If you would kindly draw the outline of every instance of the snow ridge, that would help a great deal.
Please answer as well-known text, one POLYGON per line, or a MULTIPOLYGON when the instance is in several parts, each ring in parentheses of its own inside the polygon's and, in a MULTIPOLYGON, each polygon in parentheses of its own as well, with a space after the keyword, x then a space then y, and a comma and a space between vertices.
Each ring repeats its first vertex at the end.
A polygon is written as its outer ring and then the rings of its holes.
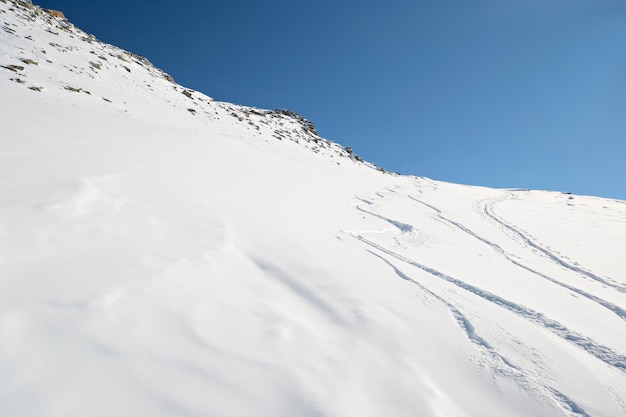
POLYGON ((0 68, 6 70, 3 76, 36 92, 61 88, 69 92, 97 97, 106 104, 119 105, 124 112, 131 112, 147 103, 136 101, 137 88, 142 90, 153 105, 160 102, 186 112, 190 115, 210 121, 233 117, 242 126, 260 136, 281 140, 286 139, 300 144, 316 153, 348 158, 357 163, 382 170, 358 157, 349 147, 344 147, 319 136, 312 122, 292 111, 284 109, 268 110, 222 102, 214 102, 212 98, 201 93, 177 84, 172 76, 153 66, 147 58, 101 42, 91 35, 84 32, 69 22, 29 2, 20 0, 5 0, 17 19, 12 23, 5 23, 2 27, 7 38, 19 39, 20 45, 17 51, 5 51, 0 57, 0 68), (117 83, 123 78, 134 95, 125 94, 113 96, 106 83, 113 78, 117 83), (50 67, 61 67, 65 70, 51 83, 47 73, 50 67), (43 29, 56 40, 46 43, 32 34, 43 29), (171 89, 172 94, 162 95, 163 88, 171 89), (57 59, 65 61, 62 65, 57 59))

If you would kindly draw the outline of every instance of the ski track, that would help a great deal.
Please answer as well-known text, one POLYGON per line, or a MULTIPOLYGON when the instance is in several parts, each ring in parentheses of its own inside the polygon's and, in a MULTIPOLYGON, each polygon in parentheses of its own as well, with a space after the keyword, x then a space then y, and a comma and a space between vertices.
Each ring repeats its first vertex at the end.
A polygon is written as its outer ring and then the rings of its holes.
POLYGON ((517 228, 504 221, 494 213, 493 206, 497 203, 505 200, 488 200, 481 205, 481 213, 521 239, 524 243, 540 252, 546 257, 556 263, 567 269, 621 292, 626 292, 626 287, 618 284, 612 279, 608 280, 600 277, 584 268, 573 265, 539 244, 535 242, 527 235, 517 228))
POLYGON ((400 230, 401 232, 406 233, 410 233, 414 232, 414 227, 411 225, 394 220, 372 212, 366 210, 356 205, 357 210, 375 217, 385 221, 389 223, 400 230))
POLYGON ((588 413, 577 404, 570 399, 566 396, 557 390, 550 387, 545 387, 551 391, 557 401, 562 405, 566 407, 567 411, 571 412, 572 415, 582 417, 592 417, 588 413))
POLYGON ((395 274, 401 279, 410 283, 418 288, 424 293, 430 296, 444 305, 451 314, 469 341, 476 345, 479 350, 487 354, 491 359, 493 369, 495 373, 511 379, 523 389, 536 395, 541 393, 551 398, 555 401, 572 416, 583 417, 592 417, 572 400, 556 389, 541 382, 531 377, 525 372, 501 354, 488 343, 485 339, 478 335, 470 320, 457 308, 452 304, 403 272, 391 262, 380 255, 366 248, 369 253, 378 258, 394 270, 395 274))
POLYGON ((569 329, 557 321, 549 318, 540 312, 536 311, 503 298, 499 296, 441 272, 435 269, 407 258, 359 235, 351 235, 356 239, 369 246, 395 258, 407 264, 418 268, 434 276, 452 284, 485 300, 506 309, 528 321, 544 327, 562 339, 575 345, 610 366, 622 372, 626 372, 626 357, 596 342, 592 339, 569 329))
POLYGON ((626 322, 626 310, 616 305, 576 287, 567 284, 531 268, 514 259, 497 244, 486 239, 477 234, 463 225, 442 215, 441 210, 410 195, 408 197, 414 201, 426 206, 435 211, 439 219, 455 227, 491 247, 497 253, 516 266, 521 268, 551 282, 566 289, 582 296, 596 303, 609 310, 626 322))
POLYGON ((477 334, 469 319, 452 304, 426 287, 403 272, 389 261, 380 255, 370 250, 366 250, 372 255, 380 259, 390 267, 392 268, 397 276, 403 280, 408 282, 417 287, 423 292, 429 295, 446 306, 469 340, 480 347, 485 349, 495 354, 505 363, 510 367, 518 371, 521 370, 500 355, 496 353, 492 346, 484 339, 477 334))

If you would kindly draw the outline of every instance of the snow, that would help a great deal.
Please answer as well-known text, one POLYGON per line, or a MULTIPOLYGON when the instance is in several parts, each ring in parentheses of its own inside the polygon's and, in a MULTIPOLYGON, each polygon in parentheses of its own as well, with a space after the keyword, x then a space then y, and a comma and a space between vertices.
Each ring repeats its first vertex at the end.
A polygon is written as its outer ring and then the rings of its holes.
POLYGON ((0 414, 15 416, 381 416, 626 416, 626 218, 626 202, 543 191, 488 189, 383 173, 307 129, 306 123, 294 116, 218 102, 176 84, 142 59, 101 42, 33 6, 0 0, 0 233, 0 414))

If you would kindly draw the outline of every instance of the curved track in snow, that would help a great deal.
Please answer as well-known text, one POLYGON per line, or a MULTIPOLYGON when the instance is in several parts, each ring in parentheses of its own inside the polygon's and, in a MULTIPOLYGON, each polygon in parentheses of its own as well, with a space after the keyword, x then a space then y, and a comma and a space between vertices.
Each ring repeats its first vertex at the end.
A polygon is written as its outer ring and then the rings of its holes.
POLYGON ((534 379, 499 352, 477 333, 471 321, 454 305, 402 271, 390 261, 375 252, 367 250, 373 255, 389 266, 399 278, 418 288, 422 292, 445 306, 467 338, 471 342, 482 352, 486 354, 498 375, 503 375, 507 378, 512 380, 524 389, 533 392, 535 396, 547 396, 557 403, 572 416, 581 417, 591 417, 584 409, 566 395, 554 388, 534 379))
MULTIPOLYGON (((367 217, 384 221, 392 227, 348 232, 355 240, 365 245, 365 250, 380 259, 392 269, 396 276, 416 287, 428 298, 435 300, 447 309, 465 338, 480 351, 479 363, 491 369, 493 374, 504 377, 537 398, 550 398, 567 416, 588 417, 598 414, 581 396, 562 383, 546 377, 546 367, 568 366, 567 361, 556 365, 548 354, 526 362, 526 356, 517 356, 517 349, 527 350, 532 357, 535 350, 532 337, 527 341, 517 339, 512 333, 502 339, 494 333, 480 334, 495 325, 505 330, 509 319, 471 314, 465 308, 482 310, 478 303, 473 307, 454 301, 458 296, 467 299, 452 288, 441 287, 437 289, 426 281, 421 281, 412 266, 471 295, 480 303, 486 302, 513 314, 536 330, 538 336, 545 329, 563 342, 553 345, 564 352, 569 350, 567 344, 591 359, 581 368, 600 366, 620 381, 626 376, 626 359, 619 336, 608 344, 579 330, 575 324, 564 323, 539 307, 529 307, 518 301, 514 293, 501 294, 471 280, 464 276, 464 271, 446 275, 437 264, 430 264, 427 260, 436 241, 423 240, 417 236, 438 236, 428 221, 435 221, 461 233, 448 235, 449 243, 464 235, 473 238, 479 246, 486 246, 511 265, 537 277, 547 285, 562 289, 561 294, 588 300, 602 309, 615 315, 622 321, 626 321, 626 308, 617 301, 610 301, 569 279, 572 274, 621 292, 625 289, 609 278, 603 278, 590 270, 579 266, 499 217, 493 211, 493 204, 511 197, 514 193, 500 198, 471 197, 465 201, 469 211, 475 206, 477 215, 471 224, 454 217, 464 209, 444 195, 449 191, 434 184, 432 189, 420 181, 418 188, 388 187, 365 198, 359 197, 355 209, 367 217), (404 198, 429 210, 412 215, 410 209, 391 214, 387 208, 401 203, 404 198), (440 207, 429 200, 429 196, 436 191, 437 196, 445 205, 440 207), (512 240, 521 250, 506 246, 512 240), (423 251, 415 245, 425 245, 423 251), (512 344, 517 344, 520 348, 512 348, 512 344), (562 268, 553 268, 554 263, 562 268)), ((609 385, 607 391, 618 408, 626 413, 626 406, 621 395, 609 385)), ((467 271, 476 271, 469 262, 467 271)), ((491 274, 486 264, 487 269, 482 274, 491 274)))
POLYGON ((409 195, 408 197, 414 201, 432 209, 440 220, 455 227, 492 248, 498 254, 503 257, 516 266, 549 281, 554 284, 564 288, 588 299, 600 305, 615 314, 622 319, 626 321, 626 310, 612 303, 583 290, 574 286, 570 285, 551 277, 528 266, 515 259, 499 245, 485 238, 474 232, 460 223, 443 216, 441 210, 419 199, 409 195))
POLYGON ((626 356, 620 354, 586 336, 572 330, 555 320, 549 318, 542 313, 518 304, 459 279, 446 274, 428 266, 405 257, 378 244, 360 235, 352 235, 356 239, 377 250, 395 258, 407 264, 418 268, 434 276, 450 283, 489 302, 499 306, 529 321, 547 329, 564 340, 575 345, 591 355, 618 370, 626 373, 626 356))
MULTIPOLYGON (((505 230, 519 238, 528 246, 536 250, 547 258, 565 268, 585 277, 593 280, 621 292, 626 292, 626 287, 617 283, 612 279, 605 279, 592 272, 587 269, 572 264, 540 244, 536 242, 518 228, 505 221, 494 213, 493 205, 504 200, 487 200, 479 206, 483 215, 497 224, 505 230)), ((508 198, 512 197, 509 194, 508 198)))
MULTIPOLYGON (((556 320, 549 318, 543 313, 514 302, 456 277, 451 276, 425 264, 409 258, 395 251, 381 245, 367 238, 360 233, 350 233, 354 238, 380 253, 385 254, 428 273, 489 302, 507 310, 528 321, 547 329, 565 341, 574 345, 613 368, 621 372, 626 372, 626 356, 596 341, 589 337, 571 329, 556 320)), ((529 267, 514 259, 499 245, 479 235, 460 223, 443 216, 440 209, 408 194, 408 198, 429 208, 435 212, 437 219, 458 229, 487 245, 516 266, 535 274, 552 283, 574 292, 604 307, 622 319, 626 321, 626 310, 616 305, 573 286, 569 285, 529 267)), ((601 279, 594 274, 581 268, 573 266, 557 257, 539 245, 533 242, 524 234, 495 216, 489 208, 484 208, 485 215, 521 238, 531 247, 539 250, 551 259, 559 259, 561 265, 568 265, 570 270, 601 279)), ((414 229, 412 225, 378 214, 371 210, 367 210, 357 205, 356 209, 363 213, 385 221, 390 224, 401 233, 411 233, 414 229)), ((484 339, 480 338, 472 341, 476 343, 484 339)), ((380 192, 377 197, 385 197, 380 192)), ((490 347, 485 341, 484 347, 490 347)), ((396 274, 400 275, 395 267, 396 274)), ((401 277, 406 280, 406 275, 401 277)))

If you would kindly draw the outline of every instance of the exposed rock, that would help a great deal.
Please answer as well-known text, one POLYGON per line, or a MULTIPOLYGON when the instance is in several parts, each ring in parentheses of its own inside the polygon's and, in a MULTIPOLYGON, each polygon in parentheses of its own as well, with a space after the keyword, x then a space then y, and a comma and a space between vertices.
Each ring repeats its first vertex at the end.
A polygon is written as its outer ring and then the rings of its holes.
POLYGON ((152 65, 148 59, 147 58, 131 52, 127 52, 133 59, 134 57, 135 62, 141 65, 151 66, 152 65))
POLYGON ((38 65, 38 63, 37 62, 32 60, 32 59, 21 58, 20 60, 24 63, 26 64, 33 65, 38 65))
POLYGON ((44 9, 44 11, 53 16, 64 20, 67 20, 63 12, 57 10, 49 9, 44 9))
POLYGON ((287 109, 275 109, 271 114, 286 116, 290 117, 299 121, 302 125, 303 130, 304 130, 312 134, 312 135, 319 136, 314 125, 310 120, 306 119, 297 113, 287 109))
POLYGON ((163 78, 172 83, 176 83, 175 82, 174 78, 170 75, 161 70, 158 71, 160 71, 163 78))
POLYGON ((85 90, 81 88, 77 88, 70 86, 65 86, 64 88, 69 91, 76 92, 82 92, 86 94, 91 95, 91 93, 90 92, 85 90))
POLYGON ((249 113, 254 114, 256 115, 265 117, 265 114, 267 114, 263 111, 255 108, 251 108, 249 111, 249 113))
POLYGON ((0 67, 10 70, 14 72, 23 71, 25 67, 21 66, 10 64, 11 65, 3 66, 5 65, 0 65, 0 67))

